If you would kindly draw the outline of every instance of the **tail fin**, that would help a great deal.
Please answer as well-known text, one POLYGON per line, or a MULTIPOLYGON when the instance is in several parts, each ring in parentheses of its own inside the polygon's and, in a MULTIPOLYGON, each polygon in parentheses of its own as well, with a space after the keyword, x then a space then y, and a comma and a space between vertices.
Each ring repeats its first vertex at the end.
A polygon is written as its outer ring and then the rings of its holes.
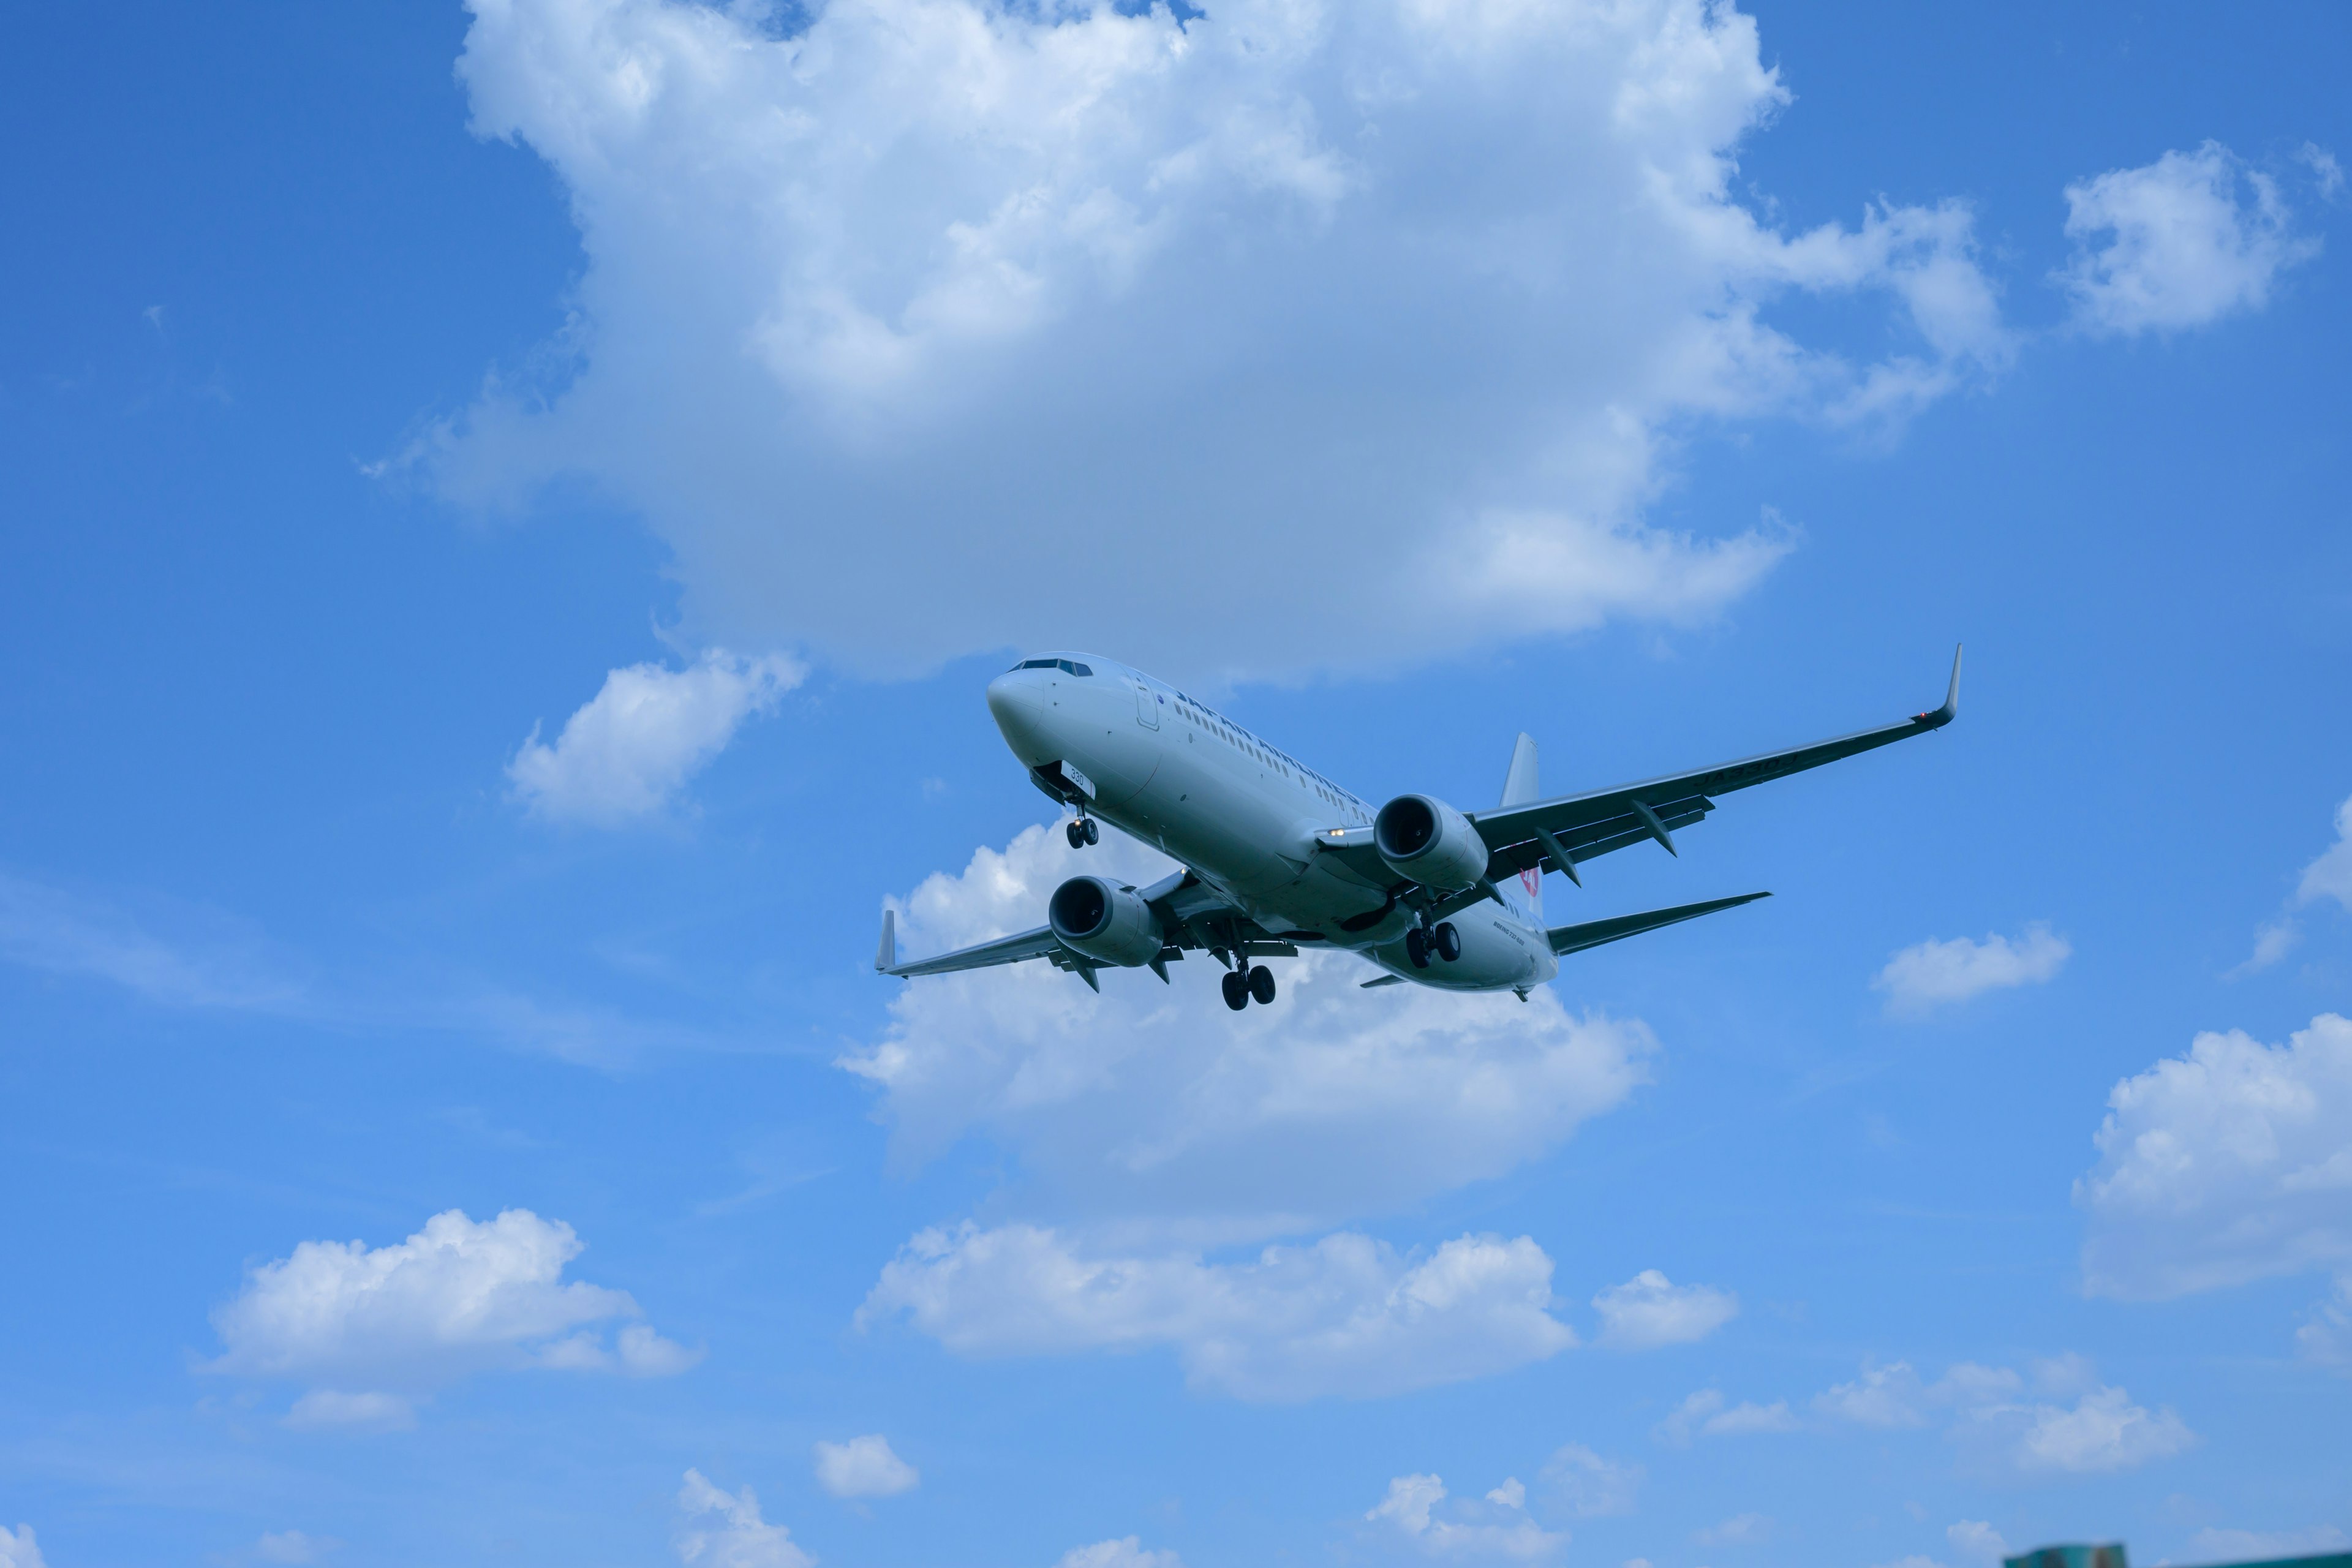
MULTIPOLYGON (((1523 732, 1517 737, 1498 805, 1506 808, 1532 803, 1541 798, 1537 746, 1531 737, 1523 732)), ((1502 883, 1502 889, 1507 900, 1540 927, 1542 921, 1542 874, 1539 868, 1502 883)))

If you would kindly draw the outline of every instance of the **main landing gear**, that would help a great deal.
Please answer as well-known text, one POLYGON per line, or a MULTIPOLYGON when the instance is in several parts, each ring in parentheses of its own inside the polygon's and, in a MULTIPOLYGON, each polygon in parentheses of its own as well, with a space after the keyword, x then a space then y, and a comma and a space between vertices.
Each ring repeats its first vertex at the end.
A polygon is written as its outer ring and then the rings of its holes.
POLYGON ((1447 963, 1457 961, 1463 952, 1458 931, 1450 921, 1443 921, 1428 931, 1416 927, 1407 931, 1405 941, 1408 958, 1415 968, 1427 968, 1433 955, 1447 963))
POLYGON ((1276 997, 1276 978, 1265 966, 1259 965, 1230 972, 1222 977, 1223 994, 1228 1007, 1236 1011, 1244 1010, 1253 998, 1262 1005, 1271 1005, 1276 997))
POLYGON ((1099 842, 1099 830, 1095 821, 1087 817, 1077 817, 1066 826, 1066 836, 1071 847, 1076 850, 1099 842))

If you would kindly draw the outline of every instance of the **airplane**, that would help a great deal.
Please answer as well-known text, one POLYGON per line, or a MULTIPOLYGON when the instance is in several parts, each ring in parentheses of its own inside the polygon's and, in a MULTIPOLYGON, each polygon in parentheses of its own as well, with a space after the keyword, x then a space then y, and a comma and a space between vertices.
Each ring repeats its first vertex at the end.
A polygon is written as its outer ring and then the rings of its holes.
POLYGON ((1075 814, 1064 828, 1073 849, 1097 843, 1103 821, 1175 858, 1182 868, 1144 889, 1087 874, 1065 879, 1048 899, 1046 925, 930 958, 900 962, 892 910, 885 910, 876 970, 907 979, 1044 958, 1100 992, 1099 969, 1148 969, 1168 984, 1170 963, 1203 949, 1223 967, 1223 998, 1234 1011, 1276 1001, 1276 978, 1258 958, 1294 957, 1307 948, 1353 950, 1384 971, 1367 988, 1410 982, 1452 991, 1528 993, 1556 976, 1561 956, 1770 896, 1760 891, 1550 928, 1542 921, 1543 876, 1556 870, 1581 888, 1579 864, 1630 846, 1652 842, 1678 857, 1674 833, 1706 818, 1720 795, 1942 728, 1956 717, 1961 652, 1957 647, 1944 704, 1906 721, 1732 763, 1569 795, 1541 796, 1535 742, 1518 735, 1497 805, 1466 814, 1427 794, 1403 794, 1376 807, 1202 701, 1137 669, 1097 655, 1059 651, 1025 658, 989 684, 985 698, 1003 737, 1040 790, 1075 814))

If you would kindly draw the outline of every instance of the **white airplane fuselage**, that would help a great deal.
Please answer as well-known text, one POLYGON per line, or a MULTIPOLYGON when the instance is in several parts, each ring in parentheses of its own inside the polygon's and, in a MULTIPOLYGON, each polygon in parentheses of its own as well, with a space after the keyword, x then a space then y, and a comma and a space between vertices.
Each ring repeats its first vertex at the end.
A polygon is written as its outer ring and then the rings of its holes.
POLYGON ((989 684, 988 705, 1009 748, 1031 770, 1055 768, 1086 795, 1086 812, 1167 853, 1270 932, 1301 946, 1348 948, 1412 982, 1460 991, 1526 990, 1552 979, 1559 967, 1542 920, 1540 876, 1533 871, 1502 881, 1500 892, 1449 917, 1462 945, 1458 959, 1414 967, 1404 939, 1415 918, 1404 904, 1317 848, 1317 834, 1334 827, 1370 826, 1377 808, 1179 690, 1115 660, 1073 652, 1028 661, 989 684))

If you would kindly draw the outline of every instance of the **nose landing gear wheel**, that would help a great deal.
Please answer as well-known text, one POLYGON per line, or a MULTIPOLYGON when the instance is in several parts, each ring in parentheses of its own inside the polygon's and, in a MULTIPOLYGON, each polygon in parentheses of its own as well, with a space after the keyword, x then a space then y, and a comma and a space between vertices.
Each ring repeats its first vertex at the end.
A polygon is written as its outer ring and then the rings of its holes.
POLYGON ((1432 933, 1432 945, 1439 958, 1449 963, 1458 960, 1462 951, 1461 940, 1455 927, 1449 921, 1439 923, 1432 933))
POLYGON ((1099 829, 1092 818, 1076 818, 1066 826, 1066 837, 1071 847, 1075 849, 1099 843, 1099 829))
POLYGON ((1262 965, 1252 968, 1249 972, 1247 981, 1248 993, 1261 1005, 1270 1005, 1275 1001, 1276 994, 1276 979, 1268 969, 1262 965))
POLYGON ((1428 967, 1430 961, 1429 935, 1418 928, 1408 930, 1405 938, 1406 952, 1409 961, 1417 969, 1428 967))
POLYGON ((1086 844, 1089 846, 1098 844, 1100 836, 1098 826, 1093 818, 1086 818, 1082 824, 1086 844))
POLYGON ((1248 1005, 1250 998, 1247 977, 1240 972, 1229 972, 1222 977, 1222 988, 1224 1001, 1231 1010, 1241 1011, 1248 1005))

